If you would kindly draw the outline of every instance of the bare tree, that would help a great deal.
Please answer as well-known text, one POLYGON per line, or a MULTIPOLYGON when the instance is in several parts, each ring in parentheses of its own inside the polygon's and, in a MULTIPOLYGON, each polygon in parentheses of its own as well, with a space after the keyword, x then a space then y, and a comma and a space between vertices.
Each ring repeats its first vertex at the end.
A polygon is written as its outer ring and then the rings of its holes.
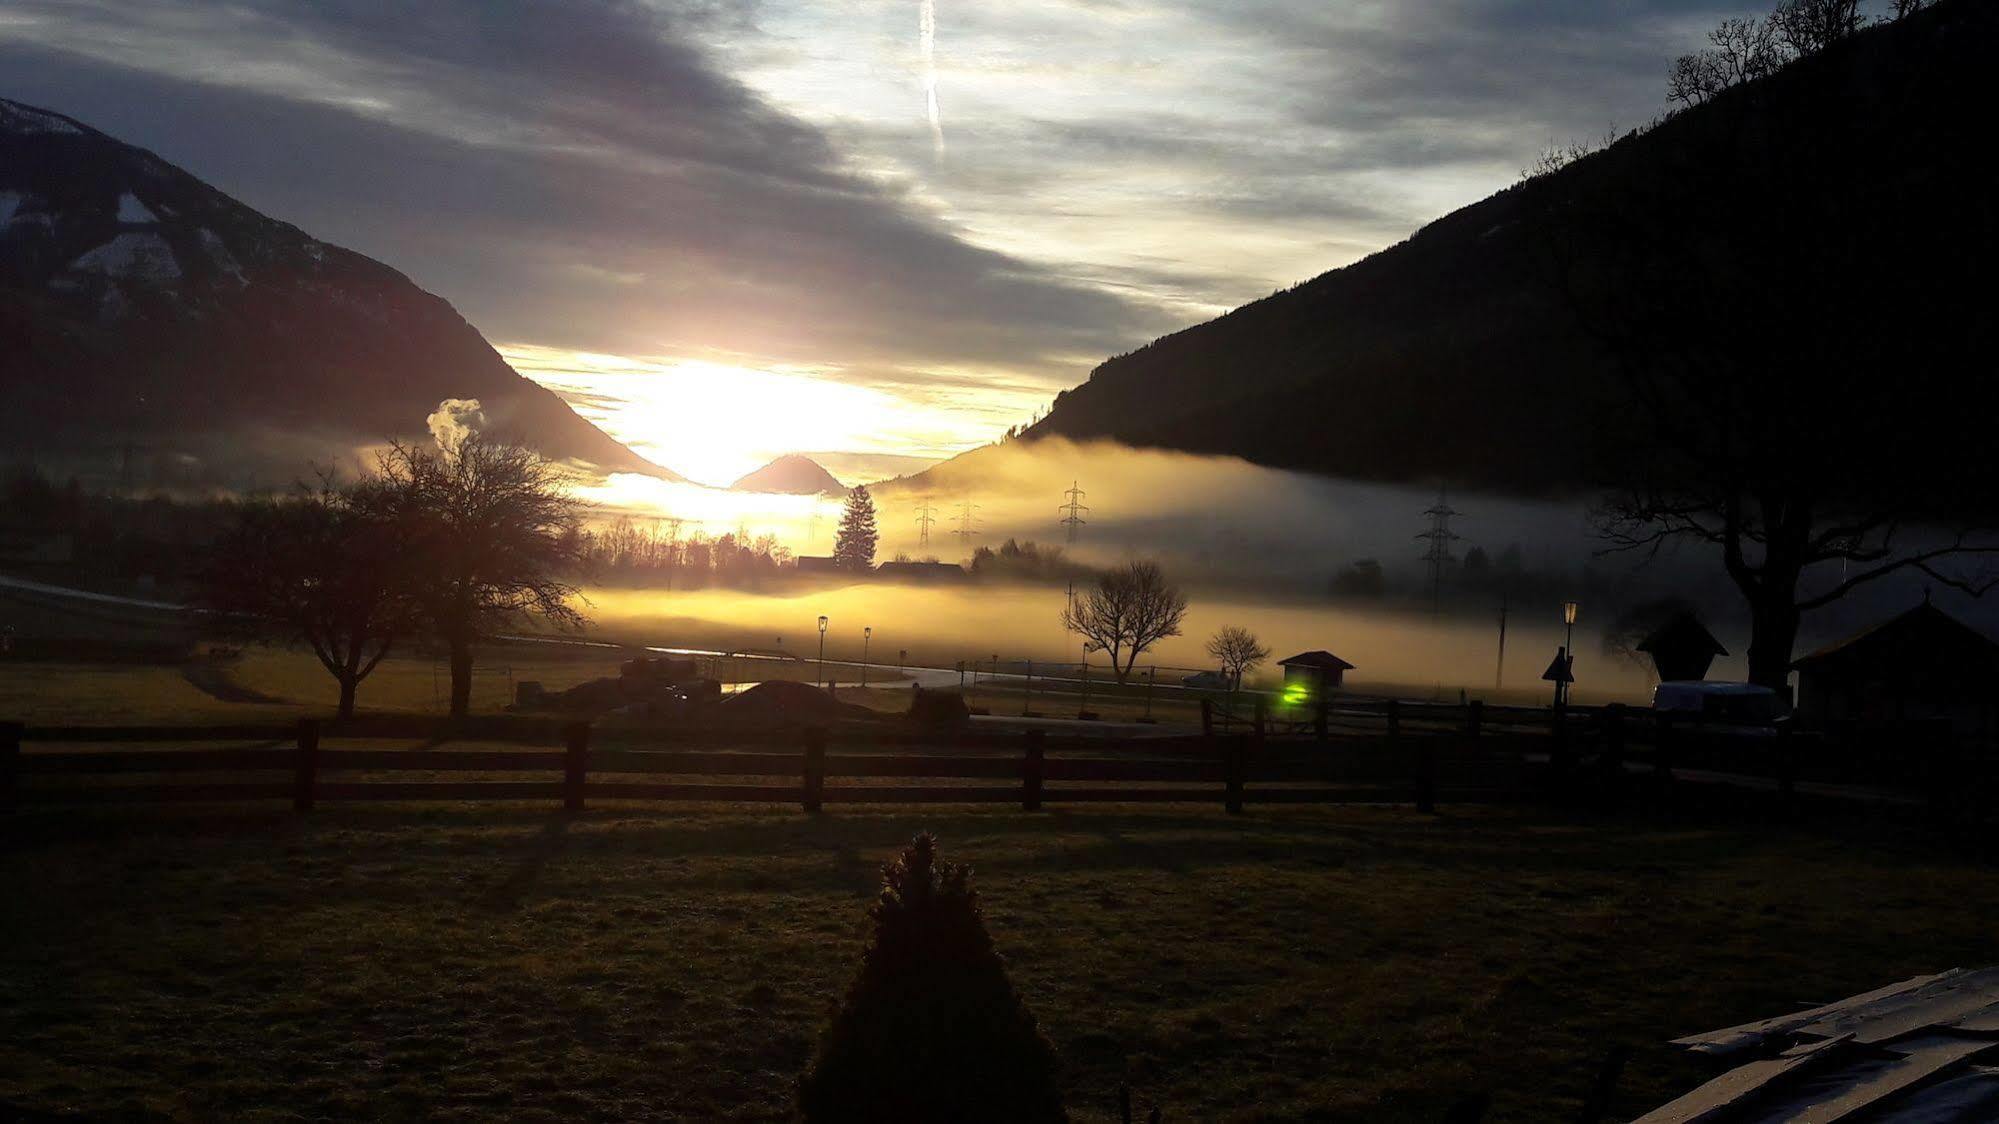
POLYGON ((1120 684, 1126 680, 1138 656, 1160 640, 1179 635, 1188 603, 1183 593, 1169 584, 1157 562, 1133 561, 1100 574, 1097 584, 1063 611, 1063 625, 1109 654, 1114 673, 1120 684))
POLYGON ((1206 644, 1206 652, 1220 663, 1223 669, 1230 677, 1232 689, 1240 689, 1243 678, 1270 657, 1272 650, 1260 644, 1256 636, 1241 626, 1230 625, 1219 630, 1206 644))
POLYGON ((339 684, 338 717, 353 717, 358 687, 397 643, 416 629, 418 613, 410 579, 409 525, 402 520, 381 482, 372 480, 340 486, 328 475, 315 487, 302 487, 292 496, 242 505, 234 528, 222 538, 203 574, 200 599, 234 631, 303 641, 339 684))
POLYGON ((1733 18, 1725 20, 1708 34, 1709 48, 1677 59, 1668 80, 1668 97, 1685 105, 1698 104, 1729 88, 1766 76, 1783 65, 1787 58, 1779 39, 1774 17, 1770 19, 1733 18))
POLYGON ((1801 57, 1818 53, 1853 34, 1861 25, 1859 0, 1782 0, 1770 16, 1776 37, 1796 55, 1801 57))
POLYGON ((1906 17, 1929 6, 1931 0, 1891 0, 1891 19, 1898 20, 1906 17))
MULTIPOLYGON (((1916 130, 1858 129, 1853 102, 1793 83, 1713 106, 1649 154, 1534 184, 1562 290, 1610 372, 1592 429, 1596 477, 1612 487, 1596 514, 1610 549, 1656 551, 1678 543, 1712 551, 1748 606, 1752 630, 1748 656, 1751 681, 1782 689, 1803 614, 1901 573, 1976 595, 1999 583, 1999 512, 1986 486, 1987 423, 1999 399, 1983 368, 1999 339, 1976 298, 1979 252, 1991 238, 1990 203, 1953 138, 1971 110, 1938 98, 1945 119, 1916 130)), ((1916 94, 1890 90, 1866 112, 1881 121, 1916 94)))
POLYGON ((555 467, 533 451, 475 433, 439 450, 394 444, 382 459, 380 474, 414 528, 420 597, 427 626, 447 646, 451 675, 450 715, 463 718, 469 709, 474 643, 499 625, 534 615, 563 627, 580 625, 585 619, 572 603, 579 592, 563 579, 580 568, 583 551, 578 505, 568 494, 555 467))

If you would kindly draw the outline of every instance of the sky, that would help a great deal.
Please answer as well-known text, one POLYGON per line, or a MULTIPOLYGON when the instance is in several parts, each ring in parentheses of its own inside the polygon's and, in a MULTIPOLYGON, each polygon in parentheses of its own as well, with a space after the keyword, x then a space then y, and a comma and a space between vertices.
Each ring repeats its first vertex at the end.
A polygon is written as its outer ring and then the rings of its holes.
POLYGON ((1663 110, 1666 68, 1717 21, 1754 8, 1699 0, 432 0, 7 0, 0 4, 0 95, 55 109, 158 153, 263 212, 391 264, 450 301, 518 366, 645 455, 703 483, 724 484, 782 452, 820 452, 843 480, 886 475, 987 442, 1034 415, 1103 359, 1399 241, 1426 222, 1509 184, 1548 147, 1642 124, 1663 110))

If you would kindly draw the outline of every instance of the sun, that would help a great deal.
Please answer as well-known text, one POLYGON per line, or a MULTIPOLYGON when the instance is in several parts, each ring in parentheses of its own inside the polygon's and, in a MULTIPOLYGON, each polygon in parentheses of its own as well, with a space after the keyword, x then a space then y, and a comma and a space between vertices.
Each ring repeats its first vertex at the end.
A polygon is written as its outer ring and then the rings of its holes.
POLYGON ((796 368, 759 368, 698 359, 642 359, 508 343, 498 350, 518 371, 562 396, 575 410, 645 457, 696 482, 722 488, 780 455, 821 450, 945 457, 990 439, 976 413, 913 401, 874 387, 839 381, 835 372, 796 368))

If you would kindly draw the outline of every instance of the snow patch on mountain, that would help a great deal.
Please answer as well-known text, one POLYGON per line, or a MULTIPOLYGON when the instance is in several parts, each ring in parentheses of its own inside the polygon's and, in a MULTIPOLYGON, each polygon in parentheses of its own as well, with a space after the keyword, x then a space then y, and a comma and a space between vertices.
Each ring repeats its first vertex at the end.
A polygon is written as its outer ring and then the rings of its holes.
POLYGON ((22 135, 81 135, 83 130, 56 115, 14 103, 0 102, 0 128, 22 135))
POLYGON ((117 220, 122 223, 154 224, 159 221, 156 215, 132 193, 126 192, 121 195, 118 203, 117 220))
POLYGON ((204 252, 220 272, 233 278, 239 283, 244 283, 246 279, 241 266, 230 252, 221 237, 212 230, 204 227, 198 230, 198 238, 204 252))
POLYGON ((176 281, 181 278, 181 270, 169 244, 157 234, 130 232, 119 234, 110 241, 87 252, 72 261, 68 269, 73 272, 102 274, 113 278, 159 284, 176 281))

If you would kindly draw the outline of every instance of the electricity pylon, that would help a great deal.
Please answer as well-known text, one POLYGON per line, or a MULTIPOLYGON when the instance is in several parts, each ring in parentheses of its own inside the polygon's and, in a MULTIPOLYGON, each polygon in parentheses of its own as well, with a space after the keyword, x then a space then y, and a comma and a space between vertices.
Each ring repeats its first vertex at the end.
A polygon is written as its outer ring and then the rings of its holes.
POLYGON ((965 500, 960 506, 959 525, 952 533, 958 536, 961 540, 961 544, 968 544, 977 534, 975 527, 976 519, 974 513, 981 506, 965 500))
POLYGON ((1446 565, 1456 560, 1450 545, 1461 538, 1450 530, 1450 519, 1462 514, 1449 506, 1445 488, 1441 486, 1435 503, 1423 513, 1430 519, 1430 528, 1414 537, 1428 544, 1422 559, 1429 566, 1433 615, 1437 613, 1439 606, 1442 573, 1446 565))
POLYGON ((1066 541, 1073 543, 1076 538, 1078 528, 1086 522, 1081 515, 1090 509, 1080 502, 1086 493, 1079 486, 1079 482, 1072 481, 1072 488, 1064 492, 1067 502, 1057 510, 1066 514, 1061 521, 1066 527, 1066 541))
POLYGON ((917 519, 920 529, 920 545, 924 547, 928 546, 930 542, 930 529, 935 520, 935 508, 926 497, 919 505, 917 509, 917 519))

